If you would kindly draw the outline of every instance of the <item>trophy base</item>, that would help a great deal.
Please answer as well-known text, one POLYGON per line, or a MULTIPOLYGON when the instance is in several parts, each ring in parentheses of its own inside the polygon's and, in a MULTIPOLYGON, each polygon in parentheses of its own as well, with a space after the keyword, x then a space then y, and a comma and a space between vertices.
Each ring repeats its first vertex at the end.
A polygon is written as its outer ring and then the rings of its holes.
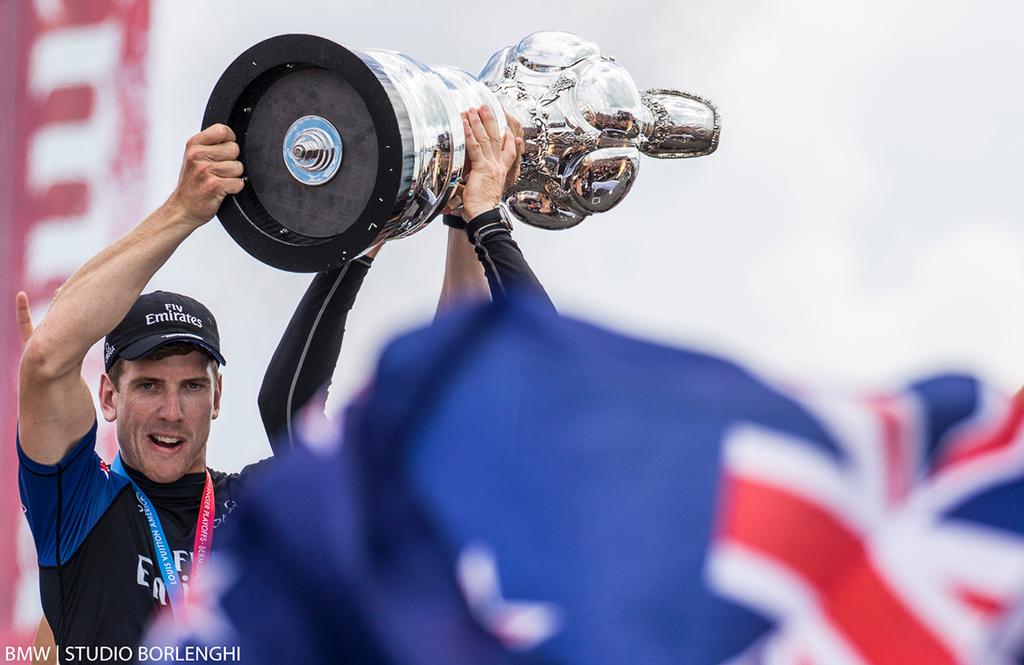
POLYGON ((260 42, 241 54, 224 72, 210 96, 202 127, 221 122, 234 130, 248 182, 240 194, 226 197, 217 216, 235 241, 257 259, 279 269, 296 272, 316 272, 337 267, 367 251, 382 232, 383 221, 394 217, 403 175, 403 137, 387 91, 361 57, 331 41, 310 35, 283 35, 260 42))

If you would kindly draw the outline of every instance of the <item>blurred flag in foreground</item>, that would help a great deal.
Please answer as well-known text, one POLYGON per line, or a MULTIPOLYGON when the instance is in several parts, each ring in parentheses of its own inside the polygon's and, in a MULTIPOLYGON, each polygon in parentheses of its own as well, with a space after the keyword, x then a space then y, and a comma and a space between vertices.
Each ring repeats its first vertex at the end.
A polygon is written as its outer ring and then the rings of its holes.
MULTIPOLYGON (((1024 629, 1024 413, 1020 399, 1000 396, 969 376, 936 376, 889 395, 839 396, 782 389, 722 359, 633 340, 514 301, 454 315, 392 344, 382 357, 373 384, 347 411, 337 430, 310 433, 307 449, 290 456, 231 519, 233 536, 177 634, 178 648, 238 645, 243 662, 346 662, 402 664, 567 663, 585 665, 709 663, 1011 663, 1024 629)), ((165 625, 152 638, 166 641, 165 625)))

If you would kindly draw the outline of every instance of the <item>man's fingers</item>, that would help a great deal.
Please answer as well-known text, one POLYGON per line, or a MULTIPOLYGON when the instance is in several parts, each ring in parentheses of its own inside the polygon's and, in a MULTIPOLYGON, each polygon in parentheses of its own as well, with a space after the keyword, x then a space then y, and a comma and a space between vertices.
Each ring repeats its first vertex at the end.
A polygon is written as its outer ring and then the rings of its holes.
POLYGON ((239 148, 238 144, 232 141, 210 145, 194 144, 189 147, 186 152, 186 158, 195 161, 202 160, 220 162, 235 160, 239 154, 239 148))
POLYGON ((501 149, 502 155, 509 163, 516 158, 516 138, 510 130, 507 129, 503 137, 501 149))
POLYGON ((483 157, 483 153, 479 141, 475 135, 469 119, 468 113, 463 112, 462 117, 463 127, 465 136, 467 155, 469 158, 469 162, 467 165, 467 171, 469 165, 483 157))
POLYGON ((478 109, 471 109, 468 113, 468 119, 473 137, 479 145, 483 155, 486 159, 494 156, 490 140, 479 113, 478 109))
POLYGON ((240 149, 237 143, 232 140, 203 148, 206 157, 212 161, 225 161, 236 160, 240 154, 240 149))
POLYGON ((501 140, 501 133, 498 127, 497 119, 491 109, 487 106, 482 106, 480 110, 480 116, 489 139, 497 145, 501 140))
POLYGON ((506 131, 502 141, 500 152, 500 157, 503 168, 508 169, 514 165, 518 157, 516 150, 516 140, 511 131, 506 131))
POLYGON ((507 124, 515 137, 519 138, 523 137, 524 133, 522 125, 515 116, 505 111, 505 116, 507 124))
POLYGON ((34 330, 28 297, 25 292, 18 292, 16 296, 16 319, 22 343, 26 345, 34 330))
POLYGON ((518 137, 513 137, 510 130, 506 135, 506 139, 507 147, 503 147, 503 153, 502 158, 504 163, 509 165, 506 172, 503 189, 506 191, 515 185, 519 177, 521 169, 521 158, 524 144, 522 139, 518 137))
POLYGON ((203 131, 189 139, 188 144, 209 145, 214 145, 230 141, 235 141, 236 137, 232 129, 225 124, 217 123, 203 130, 203 131))
POLYGON ((240 178, 244 172, 244 168, 241 162, 237 161, 218 161, 210 165, 209 170, 210 173, 223 178, 240 178))
POLYGON ((245 181, 240 178, 227 178, 223 180, 223 190, 226 195, 234 195, 240 193, 244 187, 245 181))

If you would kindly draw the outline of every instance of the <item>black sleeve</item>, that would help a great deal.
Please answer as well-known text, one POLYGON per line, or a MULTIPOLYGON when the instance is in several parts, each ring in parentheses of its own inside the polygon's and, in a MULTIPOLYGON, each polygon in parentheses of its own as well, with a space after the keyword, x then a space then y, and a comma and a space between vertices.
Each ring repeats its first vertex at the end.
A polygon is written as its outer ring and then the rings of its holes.
POLYGON ((492 297, 496 300, 507 296, 510 291, 528 292, 555 310, 554 306, 540 282, 526 261, 518 245, 512 238, 509 225, 502 217, 498 208, 477 216, 466 224, 466 232, 485 271, 492 297))
POLYGON ((338 360, 347 316, 372 261, 371 257, 360 257, 337 269, 316 274, 296 308, 267 368, 258 397, 259 410, 274 453, 278 454, 293 447, 292 418, 299 410, 330 381, 338 360))

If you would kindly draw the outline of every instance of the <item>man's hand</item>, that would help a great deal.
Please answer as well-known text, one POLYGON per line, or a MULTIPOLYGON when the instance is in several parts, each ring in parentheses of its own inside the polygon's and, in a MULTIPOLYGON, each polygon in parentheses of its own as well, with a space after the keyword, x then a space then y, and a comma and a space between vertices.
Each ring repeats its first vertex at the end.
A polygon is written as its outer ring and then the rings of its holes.
POLYGON ((505 190, 506 183, 522 152, 522 139, 514 136, 513 131, 507 131, 501 137, 493 112, 486 106, 461 113, 466 140, 469 170, 465 187, 462 194, 463 202, 462 218, 467 222, 479 215, 497 207, 505 190))
POLYGON ((233 131, 225 125, 214 125, 188 140, 178 185, 165 204, 122 237, 98 253, 70 276, 39 325, 32 331, 24 312, 19 312, 21 335, 29 334, 19 369, 18 429, 22 449, 30 459, 42 464, 56 464, 89 430, 97 417, 90 392, 81 374, 83 361, 90 348, 120 322, 152 277, 191 233, 211 219, 226 196, 243 190, 242 164, 236 160, 240 152, 233 131))
POLYGON ((27 344, 32 334, 34 329, 28 297, 25 292, 18 292, 16 296, 16 319, 20 337, 23 346, 27 344))
POLYGON ((521 160, 524 149, 524 133, 522 125, 517 118, 506 111, 505 114, 508 130, 514 136, 516 148, 515 160, 509 169, 503 187, 503 193, 511 188, 519 178, 520 174, 521 160))
POLYGON ((214 124, 189 139, 186 144, 185 154, 177 187, 168 200, 168 205, 193 227, 199 227, 213 218, 226 195, 239 193, 243 187, 243 165, 237 159, 240 150, 231 127, 221 124, 214 124))

